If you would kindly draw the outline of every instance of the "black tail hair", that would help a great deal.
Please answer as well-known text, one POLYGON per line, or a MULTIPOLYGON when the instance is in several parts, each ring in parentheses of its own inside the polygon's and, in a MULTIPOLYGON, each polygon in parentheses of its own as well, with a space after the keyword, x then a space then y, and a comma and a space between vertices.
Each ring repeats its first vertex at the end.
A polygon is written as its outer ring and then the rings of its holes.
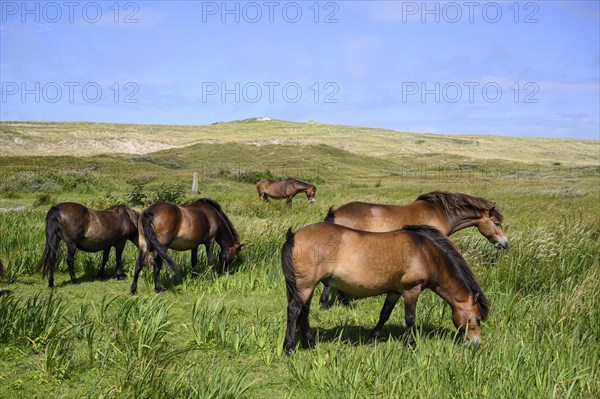
POLYGON ((48 272, 53 271, 56 265, 60 251, 60 243, 63 237, 60 226, 60 210, 54 206, 47 212, 46 219, 46 238, 44 250, 41 258, 38 264, 38 269, 42 269, 42 275, 46 276, 48 272))
POLYGON ((177 265, 173 259, 168 255, 167 250, 158 240, 154 232, 153 227, 153 223, 154 215, 150 212, 143 212, 141 216, 141 221, 145 239, 151 248, 155 250, 160 257, 165 261, 177 279, 181 280, 181 276, 179 271, 177 265))
POLYGON ((324 222, 331 223, 335 223, 335 212, 333 208, 333 206, 332 205, 329 209, 327 214, 324 220, 324 222))
POLYGON ((3 275, 5 271, 4 268, 4 266, 2 260, 0 260, 0 275, 3 275))
POLYGON ((293 298, 297 297, 297 289, 294 268, 292 261, 292 252, 294 244, 294 237, 295 235, 292 231, 291 226, 286 233, 286 241, 282 248, 281 256, 282 268, 284 276, 286 283, 286 290, 288 299, 288 303, 293 298))
POLYGON ((458 249, 451 240, 440 231, 432 226, 422 225, 409 225, 403 227, 403 230, 416 233, 432 242, 440 251, 451 268, 454 276, 458 278, 472 293, 476 298, 480 310, 481 318, 485 320, 489 312, 490 304, 483 291, 473 272, 464 258, 458 249))

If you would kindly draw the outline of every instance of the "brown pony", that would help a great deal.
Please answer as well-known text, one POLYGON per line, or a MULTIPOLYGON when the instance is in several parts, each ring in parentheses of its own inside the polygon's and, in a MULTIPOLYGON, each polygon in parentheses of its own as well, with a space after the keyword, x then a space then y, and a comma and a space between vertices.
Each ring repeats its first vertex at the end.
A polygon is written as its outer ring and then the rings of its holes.
POLYGON ((287 354, 293 352, 296 344, 295 337, 297 322, 300 328, 303 348, 312 348, 316 345, 309 326, 310 303, 315 287, 321 282, 359 297, 366 297, 386 294, 386 298, 377 324, 370 334, 369 341, 376 340, 400 297, 404 299, 406 329, 405 338, 409 345, 414 346, 413 329, 417 299, 422 290, 429 288, 451 306, 453 324, 466 334, 467 344, 480 345, 480 320, 487 318, 489 303, 469 266, 452 242, 438 230, 429 226, 407 226, 401 230, 384 233, 364 232, 329 223, 317 223, 306 226, 294 233, 288 230, 286 242, 282 249, 282 267, 287 289, 287 329, 283 347, 287 354))
POLYGON ((137 247, 138 243, 137 225, 139 216, 138 212, 124 205, 116 205, 104 210, 96 211, 77 203, 65 202, 51 207, 46 216, 46 238, 45 247, 39 265, 44 275, 49 274, 48 285, 51 289, 54 285, 54 269, 57 263, 60 241, 65 241, 67 248, 67 261, 68 269, 72 283, 76 284, 78 282, 74 272, 74 258, 77 249, 89 252, 103 251, 103 256, 98 278, 103 278, 111 247, 115 247, 117 268, 116 273, 117 279, 121 280, 125 278, 122 267, 122 253, 128 239, 137 247))
POLYGON ((268 202, 268 197, 279 199, 286 198, 286 204, 291 207, 292 203, 292 198, 297 194, 301 192, 306 192, 307 200, 311 203, 315 202, 316 187, 312 184, 289 178, 283 181, 276 181, 264 178, 266 179, 260 179, 257 184, 258 197, 265 202, 268 202))
MULTIPOLYGON (((502 228, 504 216, 494 203, 482 198, 460 193, 453 193, 441 191, 434 191, 420 196, 412 203, 405 205, 386 205, 361 202, 351 202, 330 210, 324 221, 360 230, 375 232, 384 232, 397 230, 406 225, 422 224, 435 227, 447 236, 467 227, 476 226, 483 235, 498 249, 508 247, 508 241, 502 228)), ((321 309, 328 309, 330 289, 325 287, 320 299, 321 309)), ((342 293, 337 295, 342 303, 347 302, 342 293)))
POLYGON ((230 271, 231 266, 238 256, 243 244, 240 244, 238 234, 231 222, 217 202, 204 198, 186 206, 179 206, 164 202, 153 204, 142 212, 138 228, 140 245, 135 268, 134 280, 131 286, 131 294, 135 294, 137 290, 137 283, 140 272, 148 253, 152 259, 153 263, 155 289, 157 293, 163 290, 160 284, 160 271, 164 260, 178 279, 180 276, 176 262, 166 253, 168 248, 180 251, 192 250, 192 268, 197 265, 198 245, 205 244, 208 262, 213 279, 215 275, 213 254, 215 241, 219 244, 221 251, 221 261, 226 270, 230 271))

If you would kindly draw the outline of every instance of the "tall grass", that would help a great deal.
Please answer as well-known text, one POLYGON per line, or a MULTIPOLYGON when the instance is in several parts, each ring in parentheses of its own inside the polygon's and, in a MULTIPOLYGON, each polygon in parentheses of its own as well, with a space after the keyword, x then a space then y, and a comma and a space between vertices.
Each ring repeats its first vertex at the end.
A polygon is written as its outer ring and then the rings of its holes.
MULTIPOLYGON (((43 249, 45 209, 0 213, 0 256, 7 270, 1 284, 10 294, 0 297, 0 397, 104 397, 108 398, 335 397, 496 397, 575 398, 600 396, 600 310, 598 241, 600 236, 597 177, 574 178, 574 183, 550 177, 533 181, 499 182, 448 182, 413 180, 380 175, 356 177, 353 171, 366 170, 369 161, 359 157, 344 164, 337 176, 323 178, 314 206, 297 197, 291 210, 277 200, 267 204, 259 202, 253 184, 228 178, 226 183, 210 176, 202 182, 200 196, 212 197, 224 207, 246 245, 235 274, 219 274, 214 281, 207 275, 206 256, 202 247, 197 270, 191 271, 189 252, 170 251, 185 277, 182 284, 174 285, 165 271, 165 294, 153 295, 151 270, 143 269, 143 282, 149 286, 133 298, 128 293, 130 281, 97 281, 93 278, 101 257, 80 252, 75 261, 76 272, 90 277, 77 286, 69 284, 63 260, 57 269, 57 288, 50 292, 36 267, 43 249), (451 320, 450 308, 438 297, 427 290, 419 299, 415 329, 416 351, 405 347, 401 339, 404 329, 402 305, 398 305, 382 332, 382 339, 374 345, 364 343, 377 320, 384 298, 352 300, 349 308, 337 306, 323 313, 314 300, 309 320, 318 343, 314 351, 299 350, 289 358, 281 353, 286 324, 286 296, 279 257, 286 230, 322 220, 330 206, 353 200, 399 203, 413 201, 418 194, 436 189, 467 192, 494 200, 506 215, 505 227, 510 245, 507 251, 497 251, 474 229, 464 230, 452 236, 476 274, 491 303, 491 314, 482 325, 482 345, 479 350, 464 349, 451 320)), ((145 162, 153 173, 159 171, 153 185, 182 183, 177 173, 188 174, 194 151, 182 148, 181 169, 171 169, 145 162)), ((137 252, 129 243, 124 254, 125 269, 131 275, 137 252)), ((101 196, 81 196, 75 191, 60 194, 60 200, 92 200, 101 196)), ((115 182, 114 198, 125 196, 132 188, 125 182, 115 182)), ((115 267, 112 256, 108 268, 115 267)))

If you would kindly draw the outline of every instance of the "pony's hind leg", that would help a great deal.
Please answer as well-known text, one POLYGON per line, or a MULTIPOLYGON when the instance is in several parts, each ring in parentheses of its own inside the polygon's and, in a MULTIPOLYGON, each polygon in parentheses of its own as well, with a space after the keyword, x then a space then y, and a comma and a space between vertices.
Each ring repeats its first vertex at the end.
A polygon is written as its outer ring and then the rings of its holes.
POLYGON ((76 277, 74 270, 74 264, 76 249, 76 245, 73 243, 67 243, 67 260, 68 270, 72 284, 78 284, 79 282, 76 277))
POLYGON ((319 300, 321 310, 327 310, 330 308, 329 295, 330 297, 331 288, 330 286, 324 283, 323 284, 323 290, 319 300))
POLYGON ((110 247, 108 248, 103 250, 103 253, 101 265, 99 271, 96 278, 101 279, 101 280, 105 278, 105 267, 108 261, 110 252, 110 247))
POLYGON ((287 310, 287 328, 283 346, 284 351, 288 356, 295 350, 296 342, 295 338, 297 321, 303 306, 301 300, 297 296, 289 299, 287 310))
POLYGON ((160 283, 160 274, 162 266, 163 260, 160 256, 157 256, 154 261, 153 275, 154 281, 155 291, 156 293, 160 293, 164 291, 164 290, 160 283))
POLYGON ((309 320, 310 307, 312 295, 303 306, 302 306, 298 321, 300 329, 302 345, 303 349, 314 349, 315 345, 315 340, 310 331, 309 320))
MULTIPOLYGON (((332 300, 331 303, 329 299, 331 291, 331 287, 324 283, 323 282, 324 287, 321 295, 319 301, 321 310, 328 310, 334 302, 332 300)), ((349 307, 349 302, 348 297, 341 291, 337 290, 335 301, 336 299, 342 306, 349 307)))
POLYGON ((312 349, 315 345, 314 339, 310 331, 308 319, 310 307, 310 300, 312 296, 312 290, 309 291, 298 292, 294 295, 288 295, 288 303, 287 314, 288 318, 287 323, 287 328, 283 346, 284 351, 288 356, 295 350, 296 342, 295 337, 297 324, 299 324, 301 332, 302 347, 312 349))
POLYGON ((138 251, 138 257, 136 261, 133 281, 130 289, 130 293, 133 295, 136 294, 137 290, 137 284, 139 276, 147 255, 147 253, 143 248, 142 250, 141 245, 138 251))
POLYGON ((387 294, 383 307, 381 311, 379 320, 377 324, 370 334, 367 342, 372 342, 376 341, 379 337, 384 324, 390 317, 391 313, 399 299, 401 295, 399 293, 391 292, 387 294))

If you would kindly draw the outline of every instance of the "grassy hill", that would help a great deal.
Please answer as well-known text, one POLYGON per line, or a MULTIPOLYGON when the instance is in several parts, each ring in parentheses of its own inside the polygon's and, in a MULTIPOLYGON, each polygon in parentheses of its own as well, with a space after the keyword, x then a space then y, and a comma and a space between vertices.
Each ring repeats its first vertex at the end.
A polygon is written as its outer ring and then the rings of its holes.
POLYGON ((77 122, 69 123, 41 122, 0 122, 0 155, 88 155, 121 153, 134 154, 143 154, 202 143, 214 144, 232 142, 259 146, 270 145, 297 145, 324 144, 357 154, 377 157, 398 162, 418 156, 444 155, 479 160, 500 160, 522 162, 535 162, 547 164, 559 163, 575 166, 598 164, 599 142, 591 140, 523 138, 481 135, 446 135, 407 133, 385 129, 323 124, 314 122, 300 123, 277 120, 263 120, 252 118, 245 120, 220 123, 202 126, 143 125, 77 122))

